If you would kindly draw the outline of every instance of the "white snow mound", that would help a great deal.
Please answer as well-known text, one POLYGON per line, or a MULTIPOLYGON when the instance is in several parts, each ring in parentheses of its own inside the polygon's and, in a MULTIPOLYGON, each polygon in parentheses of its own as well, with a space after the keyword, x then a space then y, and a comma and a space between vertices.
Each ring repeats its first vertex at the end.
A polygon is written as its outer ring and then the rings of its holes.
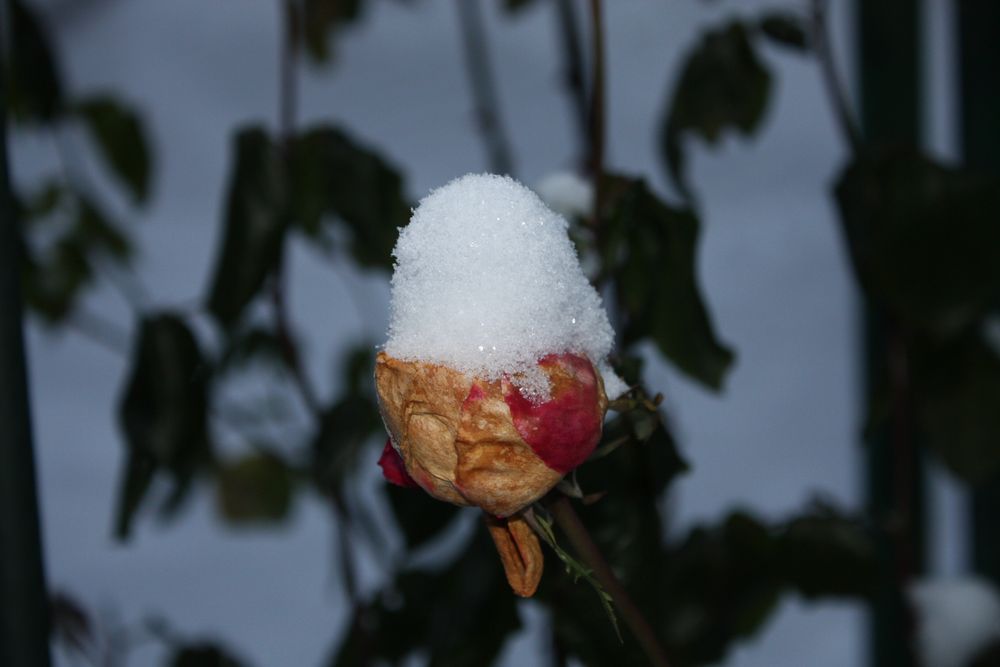
POLYGON ((916 611, 918 656, 923 667, 964 667, 980 652, 992 643, 1000 639, 1000 594, 985 579, 974 577, 951 579, 921 580, 911 585, 908 595, 916 611))
MULTIPOLYGON (((567 220, 547 208, 535 193, 509 177, 471 173, 429 193, 414 211, 410 223, 402 229, 393 253, 396 263, 391 285, 389 335, 384 350, 393 357, 445 365, 467 374, 492 380, 512 376, 524 392, 540 400, 548 394, 547 380, 536 364, 546 354, 572 352, 585 355, 597 366, 603 366, 615 338, 600 297, 585 277, 567 232, 567 220)), ((612 399, 623 392, 624 382, 604 372, 612 399)))

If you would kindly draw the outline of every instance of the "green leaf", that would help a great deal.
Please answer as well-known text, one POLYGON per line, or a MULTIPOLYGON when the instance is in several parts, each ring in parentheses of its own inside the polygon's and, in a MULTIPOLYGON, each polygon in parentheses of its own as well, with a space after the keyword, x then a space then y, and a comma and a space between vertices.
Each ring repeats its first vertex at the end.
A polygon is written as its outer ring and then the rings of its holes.
POLYGON ((154 476, 162 471, 173 481, 173 492, 161 509, 167 513, 176 509, 186 493, 198 468, 211 460, 211 454, 206 426, 208 384, 207 367, 194 336, 180 317, 169 312, 145 317, 140 325, 130 373, 119 409, 119 420, 125 436, 127 451, 116 521, 116 534, 121 540, 128 537, 134 516, 144 499, 154 476))
POLYGON ((107 163, 130 192, 136 202, 145 202, 149 193, 151 159, 146 132, 138 113, 121 102, 108 95, 89 97, 75 107, 75 111, 85 123, 93 136, 107 163))
POLYGON ((688 193, 684 170, 685 162, 682 143, 685 134, 693 133, 710 143, 715 143, 725 129, 734 129, 747 136, 758 128, 768 105, 771 89, 771 75, 756 53, 747 29, 741 22, 735 21, 722 28, 706 32, 697 46, 688 56, 661 125, 660 136, 661 153, 672 179, 681 192, 688 193))
POLYGON ((235 136, 233 164, 227 195, 224 222, 224 236, 208 298, 208 309, 219 322, 228 328, 233 326, 280 261, 287 227, 288 184, 285 165, 280 151, 262 128, 243 128, 235 136))
POLYGON ((403 195, 403 182, 398 170, 376 153, 356 142, 340 131, 329 127, 318 127, 306 132, 296 140, 292 153, 293 192, 292 205, 295 222, 311 237, 317 238, 326 223, 339 223, 339 227, 350 240, 350 251, 361 265, 389 269, 392 265, 391 254, 399 229, 409 221, 410 207, 403 195))
POLYGON ((836 195, 851 257, 860 282, 870 297, 908 324, 939 336, 955 336, 978 324, 1000 294, 1000 180, 966 171, 944 167, 917 153, 907 150, 893 150, 859 158, 847 167, 836 185, 836 195))
POLYGON ((957 339, 943 342, 927 338, 917 338, 910 347, 914 413, 922 441, 955 474, 969 484, 977 485, 986 482, 1000 474, 1000 359, 996 350, 984 341, 979 331, 974 330, 957 339))
POLYGON ((9 83, 9 96, 7 101, 15 119, 52 123, 63 110, 63 92, 55 56, 42 22, 38 16, 22 0, 11 0, 9 7, 10 26, 6 33, 11 40, 10 61, 5 67, 5 77, 9 83))
POLYGON ((232 523, 240 524, 277 522, 286 518, 291 508, 294 487, 292 472, 281 458, 267 453, 254 453, 234 462, 221 466, 217 474, 217 506, 223 518, 232 523))
POLYGON ((331 56, 330 45, 331 37, 339 28, 356 23, 361 16, 363 7, 362 0, 303 0, 303 30, 305 51, 316 63, 326 63, 331 56))
POLYGON ((696 257, 699 221, 691 210, 676 209, 660 201, 643 181, 611 176, 606 183, 609 207, 605 215, 602 253, 605 270, 614 280, 617 299, 625 313, 622 341, 627 346, 647 338, 655 342, 661 353, 685 374, 712 389, 720 389, 725 375, 733 361, 733 352, 718 340, 697 284, 696 257))
POLYGON ((401 487, 391 484, 384 485, 393 514, 406 542, 407 548, 412 551, 431 541, 442 533, 452 522, 458 513, 458 508, 451 504, 434 499, 419 489, 401 487))
POLYGON ((775 44, 800 52, 806 52, 812 49, 809 36, 802 18, 794 13, 779 10, 767 13, 760 18, 758 25, 763 35, 775 44))
POLYGON ((241 667, 245 664, 230 654, 227 650, 213 643, 206 643, 190 644, 176 649, 170 660, 170 667, 241 667))

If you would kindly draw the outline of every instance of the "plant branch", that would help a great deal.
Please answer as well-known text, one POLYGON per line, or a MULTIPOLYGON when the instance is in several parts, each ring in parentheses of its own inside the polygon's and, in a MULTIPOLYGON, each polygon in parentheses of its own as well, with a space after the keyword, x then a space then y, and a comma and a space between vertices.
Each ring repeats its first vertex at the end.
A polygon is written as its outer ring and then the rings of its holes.
POLYGON ((826 0, 812 0, 812 35, 816 56, 820 66, 823 82, 837 121, 843 135, 855 155, 861 154, 864 145, 860 129, 851 111, 844 83, 837 69, 829 38, 826 0))
POLYGON ((558 13, 559 33, 563 51, 563 79, 566 91, 569 96, 579 132, 581 149, 585 153, 589 152, 589 105, 585 87, 583 56, 580 34, 574 8, 573 0, 556 0, 556 8, 558 13))
POLYGON ((588 119, 589 147, 587 166, 593 180, 594 194, 594 220, 598 218, 602 209, 603 201, 603 179, 605 156, 605 54, 602 0, 590 0, 592 69, 591 76, 590 106, 588 119))
POLYGON ((474 100, 474 111, 478 127, 486 147, 491 171, 502 174, 511 174, 513 169, 511 153, 505 131, 497 112, 498 104, 495 79, 488 52, 488 45, 485 30, 483 26, 480 3, 467 0, 455 0, 460 21, 467 76, 474 100))
POLYGON ((629 595, 595 543, 566 496, 556 493, 546 506, 552 516, 587 567, 591 568, 595 577, 604 589, 611 597, 617 610, 636 638, 652 665, 659 667, 669 667, 665 653, 651 626, 629 595))

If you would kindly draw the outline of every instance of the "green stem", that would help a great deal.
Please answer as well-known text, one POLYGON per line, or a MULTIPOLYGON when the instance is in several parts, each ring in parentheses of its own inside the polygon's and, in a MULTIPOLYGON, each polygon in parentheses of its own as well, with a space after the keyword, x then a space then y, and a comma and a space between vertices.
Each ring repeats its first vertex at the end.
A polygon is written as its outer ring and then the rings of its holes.
POLYGON ((630 629, 652 665, 656 667, 670 667, 663 649, 650 624, 631 598, 595 543, 567 497, 561 494, 555 494, 553 499, 547 503, 547 509, 568 539, 576 553, 591 570, 602 587, 611 597, 618 612, 630 629))

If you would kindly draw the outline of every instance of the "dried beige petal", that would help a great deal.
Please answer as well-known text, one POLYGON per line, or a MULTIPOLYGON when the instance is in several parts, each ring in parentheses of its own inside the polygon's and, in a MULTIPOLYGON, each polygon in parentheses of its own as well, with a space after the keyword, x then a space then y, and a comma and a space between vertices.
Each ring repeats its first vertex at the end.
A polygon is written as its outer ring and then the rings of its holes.
POLYGON ((486 522, 491 536, 499 554, 508 582, 515 593, 522 597, 530 597, 536 592, 543 571, 544 559, 539 540, 527 522, 519 514, 505 519, 500 519, 486 515, 486 522))

